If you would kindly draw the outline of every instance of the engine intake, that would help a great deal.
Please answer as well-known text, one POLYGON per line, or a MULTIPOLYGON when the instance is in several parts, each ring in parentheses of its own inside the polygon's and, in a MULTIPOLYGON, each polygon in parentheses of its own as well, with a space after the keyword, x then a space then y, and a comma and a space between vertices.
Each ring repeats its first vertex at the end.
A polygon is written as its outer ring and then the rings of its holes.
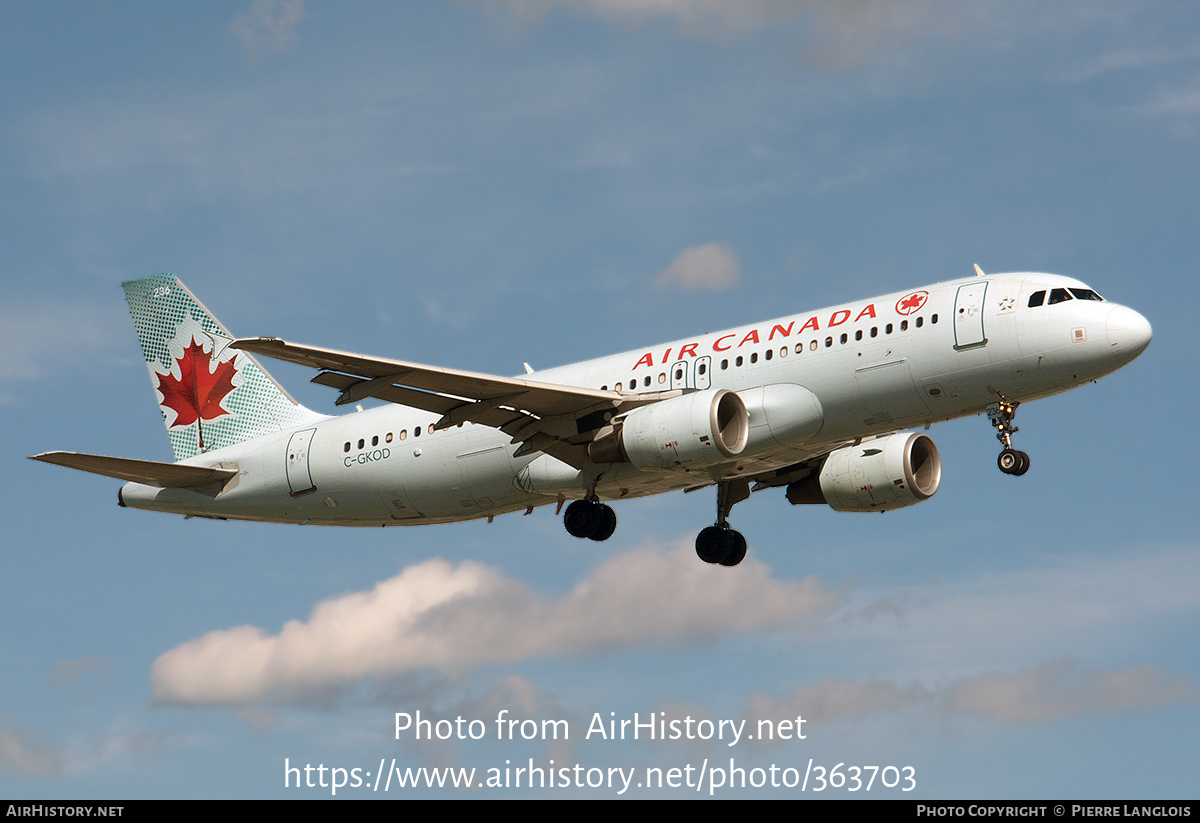
POLYGON ((739 455, 748 441, 749 415, 744 402, 736 393, 722 389, 710 389, 663 401, 631 411, 618 422, 616 431, 592 443, 588 448, 590 458, 597 463, 629 462, 641 470, 664 469, 687 470, 709 466, 739 455))
POLYGON ((786 490, 787 499, 794 504, 826 503, 838 511, 857 512, 884 511, 909 506, 927 499, 937 491, 941 477, 940 455, 933 440, 925 434, 897 433, 885 437, 838 449, 830 453, 818 475, 811 475, 788 486, 786 490))

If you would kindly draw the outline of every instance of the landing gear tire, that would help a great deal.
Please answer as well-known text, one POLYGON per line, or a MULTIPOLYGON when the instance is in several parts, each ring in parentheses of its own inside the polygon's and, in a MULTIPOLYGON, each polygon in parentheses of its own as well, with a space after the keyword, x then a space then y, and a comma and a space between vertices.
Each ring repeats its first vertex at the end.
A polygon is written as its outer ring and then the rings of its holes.
POLYGON ((745 558, 747 551, 747 542, 743 535, 739 532, 731 529, 729 533, 732 545, 729 553, 725 558, 720 561, 720 564, 727 567, 732 567, 738 565, 745 558))
POLYGON ((728 529, 723 529, 717 526, 711 526, 701 530, 696 539, 696 554, 703 561, 710 564, 719 564, 729 555, 732 545, 728 529))
POLYGON ((746 556, 747 544, 743 534, 726 526, 713 525, 704 529, 696 537, 696 553, 699 558, 708 564, 717 564, 730 567, 738 565, 746 556))
POLYGON ((605 504, 599 504, 601 516, 600 522, 595 531, 589 535, 590 539, 598 542, 607 540, 615 531, 617 524, 617 519, 614 510, 609 506, 605 504))
POLYGON ((1021 459, 1021 463, 1018 469, 1012 473, 1016 476, 1020 476, 1025 474, 1028 470, 1030 466, 1030 459, 1027 453, 1020 451, 1018 453, 1021 459))
MULTIPOLYGON (((1005 448, 1000 454, 997 461, 998 467, 1004 474, 1015 474, 1019 468, 1021 463, 1018 452, 1009 448, 1005 448)), ((570 513, 568 511, 568 518, 570 513)))
POLYGON ((1027 453, 1013 449, 1011 445, 1011 438, 1018 430, 1013 421, 1019 402, 1005 400, 1001 395, 999 402, 991 404, 986 412, 992 424, 997 430, 996 436, 1003 446, 997 462, 999 468, 1003 473, 1015 476, 1021 476, 1029 470, 1030 459, 1027 453))
POLYGON ((617 524, 615 512, 607 505, 594 500, 581 500, 573 502, 568 506, 564 516, 564 526, 571 535, 578 538, 587 538, 596 541, 606 541, 615 531, 617 524))
POLYGON ((1020 476, 1026 473, 1030 466, 1030 459, 1027 453, 1009 448, 1005 448, 1000 454, 997 461, 999 469, 1004 473, 1015 476, 1020 476))
POLYGON ((569 534, 578 538, 587 538, 596 533, 601 523, 602 517, 600 505, 594 502, 586 500, 576 500, 569 505, 564 516, 564 525, 569 534))

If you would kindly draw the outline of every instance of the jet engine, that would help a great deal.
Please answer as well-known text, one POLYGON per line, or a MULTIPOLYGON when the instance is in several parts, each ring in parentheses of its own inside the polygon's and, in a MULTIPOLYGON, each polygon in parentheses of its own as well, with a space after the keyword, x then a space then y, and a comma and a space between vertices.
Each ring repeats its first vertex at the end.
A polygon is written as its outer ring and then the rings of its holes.
POLYGON ((787 486, 786 497, 793 504, 826 503, 837 511, 858 512, 883 511, 909 506, 929 498, 938 490, 941 476, 940 455, 932 439, 924 434, 896 433, 885 437, 838 449, 829 454, 819 474, 810 475, 787 486))
POLYGON ((618 421, 614 431, 598 439, 589 446, 589 456, 597 463, 629 462, 641 470, 667 469, 686 470, 709 466, 742 453, 748 440, 749 416, 745 403, 736 393, 722 389, 711 389, 677 397, 632 410, 618 421))

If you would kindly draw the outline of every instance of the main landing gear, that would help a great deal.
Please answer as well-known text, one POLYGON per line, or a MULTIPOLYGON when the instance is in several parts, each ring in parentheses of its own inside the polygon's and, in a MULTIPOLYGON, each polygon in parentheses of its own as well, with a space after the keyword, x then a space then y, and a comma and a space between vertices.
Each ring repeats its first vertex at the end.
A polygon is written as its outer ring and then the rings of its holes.
POLYGON ((574 501, 567 508, 563 519, 566 530, 573 536, 579 538, 588 538, 595 541, 606 541, 615 531, 617 524, 617 518, 612 508, 602 503, 594 494, 583 500, 574 501))
POLYGON ((698 557, 707 563, 732 567, 737 565, 745 558, 747 551, 747 542, 743 535, 729 526, 727 518, 732 506, 749 496, 749 483, 744 479, 718 482, 717 511, 717 523, 702 530, 697 536, 695 545, 698 557))
POLYGON ((1020 430, 1012 424, 1019 403, 1007 401, 1002 396, 999 402, 991 405, 987 409, 987 414, 992 424, 997 430, 997 438, 1004 446, 997 460, 999 469, 1005 474, 1020 476, 1026 473, 1031 465, 1029 455, 1023 451, 1016 450, 1011 447, 1011 436, 1020 430))

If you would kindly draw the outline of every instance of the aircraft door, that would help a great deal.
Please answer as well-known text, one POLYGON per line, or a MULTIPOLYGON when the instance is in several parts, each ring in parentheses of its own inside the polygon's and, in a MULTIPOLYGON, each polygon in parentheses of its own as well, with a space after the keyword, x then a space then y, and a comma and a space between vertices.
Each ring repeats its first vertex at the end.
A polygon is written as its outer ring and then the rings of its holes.
POLYGON ((694 369, 693 384, 695 389, 704 390, 710 388, 711 382, 711 356, 698 357, 693 366, 694 369))
POLYGON ((983 308, 987 282, 983 281, 978 283, 971 283, 959 287, 956 295, 954 321, 955 339, 955 350, 985 346, 987 342, 984 331, 984 321, 983 308))
POLYGON ((682 389, 689 388, 690 366, 686 361, 681 360, 671 365, 670 380, 670 389, 682 389))
POLYGON ((316 490, 311 477, 309 463, 309 454, 313 437, 317 429, 311 428, 292 433, 287 446, 286 465, 286 473, 290 491, 293 496, 299 495, 316 490))

